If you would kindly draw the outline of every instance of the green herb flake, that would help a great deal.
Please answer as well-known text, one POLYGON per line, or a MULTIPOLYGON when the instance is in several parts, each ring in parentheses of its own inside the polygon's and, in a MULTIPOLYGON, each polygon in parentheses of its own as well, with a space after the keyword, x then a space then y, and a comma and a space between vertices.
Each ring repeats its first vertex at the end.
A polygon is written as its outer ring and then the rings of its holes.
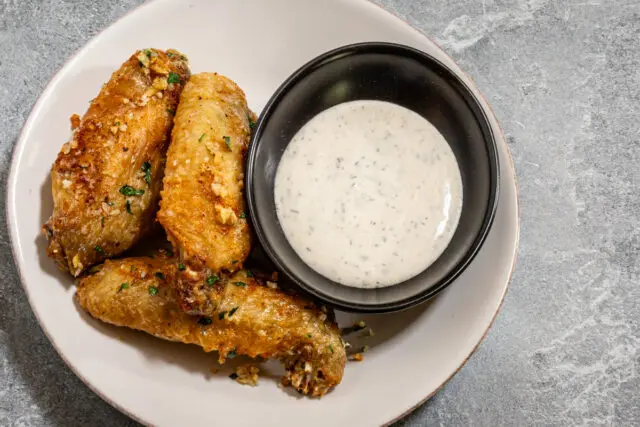
POLYGON ((174 254, 172 250, 170 249, 164 249, 165 253, 166 251, 167 256, 172 257, 174 256, 174 254))
POLYGON ((202 142, 203 138, 204 139, 206 135, 206 133, 201 133, 203 134, 199 137, 198 142, 202 142))
POLYGON ((231 137, 227 136, 223 136, 223 141, 224 139, 225 144, 230 151, 231 149, 231 137))
POLYGON ((178 266, 178 268, 180 271, 184 271, 186 268, 184 264, 180 263, 178 266))
POLYGON ((245 219, 246 217, 246 213, 244 212, 242 212, 240 216, 241 219, 245 219))
POLYGON ((311 339, 312 338, 312 334, 307 334, 307 336, 306 334, 307 338, 311 339))
POLYGON ((207 285, 212 286, 221 279, 219 277, 215 275, 210 275, 206 280, 207 285))
POLYGON ((227 312, 225 311, 223 311, 218 314, 218 316, 219 320, 223 320, 227 312))
POLYGON ((232 315, 240 308, 237 306, 235 307, 229 311, 228 317, 234 316, 232 315))
POLYGON ((147 48, 142 50, 145 55, 149 58, 151 57, 152 53, 153 52, 149 49, 147 48))
POLYGON ((98 245, 94 247, 94 250, 99 253, 103 255, 105 254, 105 253, 102 247, 98 245))
POLYGON ((236 286, 241 287, 246 287, 247 285, 246 283, 238 281, 239 282, 236 282, 232 283, 236 286))
POLYGON ((238 376, 236 373, 233 373, 229 375, 229 377, 230 379, 235 380, 239 377, 238 376))
POLYGON ((127 282, 123 283, 122 283, 119 288, 118 292, 122 292, 121 291, 126 289, 130 287, 129 283, 125 283, 127 282))
POLYGON ((177 73, 171 72, 170 72, 167 79, 167 82, 171 84, 172 83, 180 83, 180 77, 177 73))
POLYGON ((256 125, 256 122, 251 119, 253 118, 249 117, 249 125, 250 129, 254 129, 256 125))
POLYGON ((328 345, 328 349, 330 350, 332 354, 334 353, 334 349, 333 349, 332 345, 328 345))
POLYGON ((176 112, 175 109, 173 109, 167 108, 167 112, 172 115, 175 115, 176 112))
POLYGON ((208 325, 212 324, 212 319, 208 317, 201 317, 198 322, 199 324, 204 325, 208 325))
POLYGON ((236 350, 234 349, 227 353, 226 358, 232 359, 236 357, 237 355, 236 350))
POLYGON ((133 265, 132 264, 130 268, 133 273, 134 270, 135 272, 137 268, 133 265))
POLYGON ((153 286, 149 286, 148 289, 149 294, 152 296, 154 296, 158 294, 158 288, 153 286))
POLYGON ((155 276, 156 277, 161 280, 165 280, 165 278, 162 272, 158 272, 154 273, 155 276))
POLYGON ((250 277, 254 277, 254 275, 250 270, 246 270, 246 276, 252 278, 250 277))
POLYGON ((232 260, 232 265, 234 265, 239 262, 236 260, 232 260))
POLYGON ((133 214, 133 213, 131 209, 131 203, 128 199, 125 204, 127 213, 131 214, 132 216, 133 214))
POLYGON ((125 185, 120 188, 119 192, 125 196, 129 197, 130 196, 140 196, 144 194, 145 190, 141 189, 139 190, 132 187, 128 185, 125 185))
POLYGON ((151 182, 151 166, 150 162, 146 161, 142 165, 141 169, 143 173, 144 171, 144 179, 148 186, 151 182))
POLYGON ((176 55, 171 52, 167 52, 167 56, 170 58, 174 58, 172 57, 176 55))

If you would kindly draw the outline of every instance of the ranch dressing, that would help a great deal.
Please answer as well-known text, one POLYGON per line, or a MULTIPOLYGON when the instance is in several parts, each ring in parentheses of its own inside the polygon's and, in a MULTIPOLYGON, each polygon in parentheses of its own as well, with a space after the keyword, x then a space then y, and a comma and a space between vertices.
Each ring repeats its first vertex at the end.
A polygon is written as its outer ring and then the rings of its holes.
POLYGON ((278 166, 275 181, 275 196, 277 215, 287 240, 304 262, 320 274, 334 281, 351 287, 366 288, 384 287, 400 283, 422 272, 440 256, 450 242, 459 221, 462 205, 462 180, 454 154, 445 139, 431 123, 413 111, 393 103, 366 100, 342 103, 320 113, 302 127, 288 145, 278 166))

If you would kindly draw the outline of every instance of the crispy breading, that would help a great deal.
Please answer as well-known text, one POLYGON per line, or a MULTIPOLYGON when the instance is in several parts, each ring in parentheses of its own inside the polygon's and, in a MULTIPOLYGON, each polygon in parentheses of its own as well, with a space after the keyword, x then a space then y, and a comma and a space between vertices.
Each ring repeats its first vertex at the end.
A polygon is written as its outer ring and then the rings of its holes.
POLYGON ((332 313, 328 313, 306 300, 268 287, 244 269, 226 278, 211 275, 207 285, 210 300, 215 307, 207 317, 191 316, 183 312, 175 301, 175 291, 170 283, 176 274, 175 260, 160 257, 152 258, 141 257, 106 261, 97 272, 82 279, 78 285, 77 297, 81 306, 97 319, 113 324, 143 331, 163 339, 199 345, 206 351, 218 350, 221 363, 235 355, 278 359, 284 363, 286 372, 282 380, 284 385, 290 385, 303 394, 321 396, 341 382, 346 362, 346 355, 340 332, 333 319, 332 313))
POLYGON ((157 207, 167 147, 175 111, 183 85, 190 75, 186 58, 178 52, 146 49, 137 52, 117 70, 92 102, 88 110, 74 131, 72 139, 63 146, 51 171, 54 209, 52 216, 43 227, 43 233, 49 241, 47 252, 62 270, 68 270, 76 277, 91 266, 128 249, 150 230, 157 207))

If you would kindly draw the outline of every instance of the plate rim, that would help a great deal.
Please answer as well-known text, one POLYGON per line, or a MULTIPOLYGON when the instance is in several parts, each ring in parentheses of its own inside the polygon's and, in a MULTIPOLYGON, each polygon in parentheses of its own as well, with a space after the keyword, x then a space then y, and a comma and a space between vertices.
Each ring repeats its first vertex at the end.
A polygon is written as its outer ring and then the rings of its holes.
MULTIPOLYGON (((4 210, 11 249, 12 261, 19 278, 21 287, 26 295, 30 308, 36 319, 40 328, 53 348, 65 364, 88 388, 105 402, 126 416, 143 425, 152 425, 117 403, 94 387, 88 379, 81 375, 65 356, 34 308, 32 296, 25 284, 25 276, 17 254, 23 251, 19 241, 14 206, 10 202, 14 200, 17 175, 17 165, 23 156, 26 133, 30 130, 46 99, 56 87, 61 78, 61 72, 73 65, 85 51, 89 50, 105 32, 115 25, 135 14, 163 0, 145 0, 143 3, 129 10, 99 31, 83 45, 75 50, 63 63, 58 66, 47 82, 44 89, 37 97, 20 131, 11 153, 11 162, 5 188, 5 206, 4 210)), ((436 40, 430 37, 422 30, 413 26, 393 10, 385 8, 371 0, 349 0, 361 3, 363 7, 374 7, 389 17, 398 21, 430 42, 456 66, 453 71, 463 75, 468 81, 469 87, 476 91, 475 95, 482 101, 481 106, 490 112, 497 127, 497 135, 503 139, 506 150, 506 166, 513 172, 513 179, 515 203, 515 229, 513 254, 509 273, 500 297, 499 303, 490 321, 479 340, 455 370, 428 395, 382 425, 389 426, 410 414, 440 391, 463 367, 475 353, 488 334, 501 310, 513 276, 519 253, 520 233, 520 211, 519 190, 514 161, 503 129, 492 107, 475 82, 439 44, 436 40)))

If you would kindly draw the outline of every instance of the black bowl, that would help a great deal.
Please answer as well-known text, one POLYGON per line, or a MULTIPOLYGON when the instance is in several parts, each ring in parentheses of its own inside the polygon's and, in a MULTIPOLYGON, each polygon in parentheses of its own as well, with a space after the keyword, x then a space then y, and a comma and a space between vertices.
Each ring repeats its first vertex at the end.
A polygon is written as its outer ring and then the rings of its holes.
POLYGON ((482 108, 472 92, 453 71, 430 55, 406 46, 375 42, 345 46, 324 54, 306 64, 285 81, 267 104, 258 122, 248 153, 246 180, 246 194, 249 212, 257 237, 265 252, 277 268, 303 289, 329 304, 348 311, 379 312, 399 310, 424 301, 435 295, 459 276, 472 260, 485 240, 494 218, 498 197, 499 166, 494 135, 482 108), (441 256, 422 273, 402 283, 385 288, 367 289, 348 287, 325 278, 306 265, 289 244, 277 218, 274 196, 274 181, 278 164, 287 145, 299 129, 317 114, 337 104, 356 100, 380 100, 395 103, 415 111, 433 124, 445 138, 454 152, 461 172, 463 187, 463 205, 459 224, 450 243, 441 256))

